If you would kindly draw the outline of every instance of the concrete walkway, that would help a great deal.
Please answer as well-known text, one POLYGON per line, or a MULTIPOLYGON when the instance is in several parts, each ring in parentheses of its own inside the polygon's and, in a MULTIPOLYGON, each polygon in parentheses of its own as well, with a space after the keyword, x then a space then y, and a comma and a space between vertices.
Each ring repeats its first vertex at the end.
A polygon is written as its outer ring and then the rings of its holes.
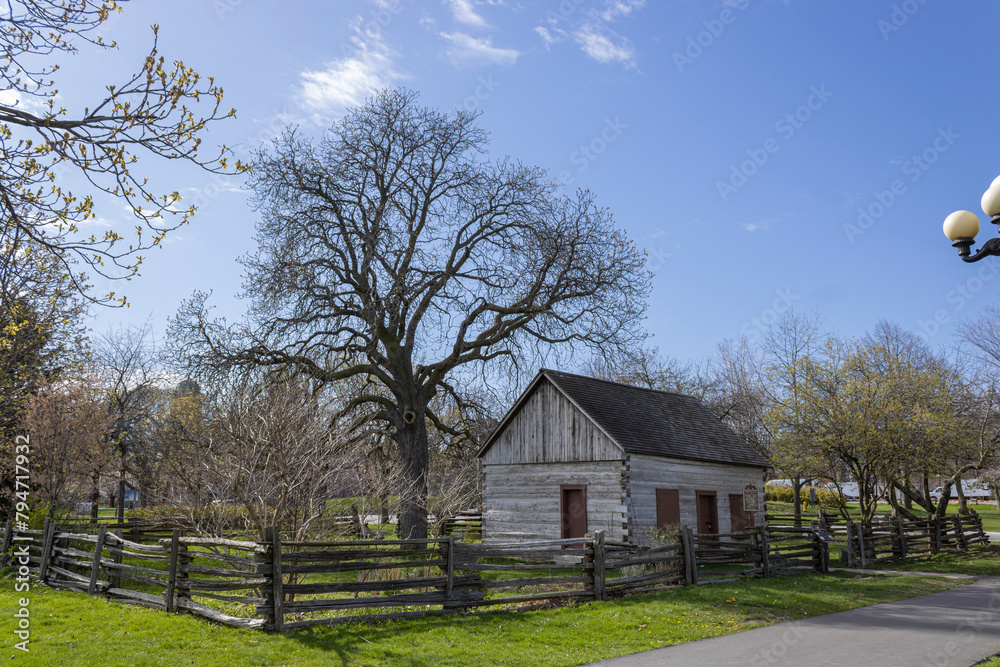
POLYGON ((649 667, 662 665, 697 666, 747 665, 751 667, 794 665, 905 667, 968 667, 1000 651, 1000 577, 975 577, 976 583, 949 591, 750 630, 612 659, 593 664, 609 667, 649 667))

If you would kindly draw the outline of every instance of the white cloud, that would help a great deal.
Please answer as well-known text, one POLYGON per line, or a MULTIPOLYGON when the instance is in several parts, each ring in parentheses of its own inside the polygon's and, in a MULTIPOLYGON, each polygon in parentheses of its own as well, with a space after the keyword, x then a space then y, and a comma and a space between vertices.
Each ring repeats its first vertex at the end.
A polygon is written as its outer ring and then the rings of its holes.
POLYGON ((587 55, 601 63, 611 63, 618 62, 630 67, 636 67, 635 52, 629 40, 589 23, 574 33, 574 38, 581 48, 587 55))
POLYGON ((486 20, 476 12, 473 0, 445 0, 446 4, 450 6, 452 12, 455 19, 459 22, 473 27, 482 28, 488 27, 486 20))
POLYGON ((764 219, 753 222, 745 222, 741 223, 741 227, 748 232, 766 231, 775 223, 780 222, 780 220, 776 218, 769 219, 764 219))
POLYGON ((547 47, 568 37, 571 31, 574 40, 585 54, 601 63, 619 63, 632 68, 636 68, 636 52, 630 40, 612 31, 607 25, 620 19, 632 17, 645 6, 647 0, 606 0, 604 10, 588 9, 580 21, 565 17, 549 16, 544 24, 533 29, 542 39, 547 47))
POLYGON ((628 17, 634 12, 642 9, 645 5, 645 0, 607 0, 606 4, 606 8, 600 15, 603 20, 608 21, 613 21, 620 17, 628 17))
POLYGON ((377 38, 363 39, 358 35, 353 40, 357 48, 355 56, 341 58, 328 63, 323 69, 315 71, 308 70, 302 73, 299 97, 301 103, 318 121, 325 116, 338 115, 349 107, 360 105, 374 91, 391 86, 395 81, 404 77, 394 68, 392 51, 377 38))
POLYGON ((457 66, 483 62, 502 65, 511 65, 515 63, 520 54, 517 50, 500 48, 493 46, 491 37, 474 38, 464 33, 443 33, 439 35, 451 43, 447 53, 453 64, 457 66))

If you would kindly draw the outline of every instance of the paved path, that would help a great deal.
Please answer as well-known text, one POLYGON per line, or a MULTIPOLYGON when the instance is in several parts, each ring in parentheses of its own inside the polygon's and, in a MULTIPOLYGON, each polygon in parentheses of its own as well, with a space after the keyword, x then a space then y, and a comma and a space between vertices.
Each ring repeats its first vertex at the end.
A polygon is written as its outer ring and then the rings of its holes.
POLYGON ((594 664, 605 667, 700 666, 741 665, 755 667, 790 665, 906 667, 968 667, 1000 651, 1000 577, 976 578, 975 584, 944 592, 776 625, 616 658, 594 664))

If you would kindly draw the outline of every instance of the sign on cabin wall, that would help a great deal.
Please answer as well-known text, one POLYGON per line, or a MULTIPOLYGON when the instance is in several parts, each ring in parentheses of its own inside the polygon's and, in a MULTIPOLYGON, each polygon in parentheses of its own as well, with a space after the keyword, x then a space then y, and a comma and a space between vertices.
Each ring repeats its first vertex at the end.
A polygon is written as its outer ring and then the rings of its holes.
POLYGON ((759 494, 758 489, 752 484, 748 484, 744 489, 744 510, 747 512, 756 512, 760 511, 759 494))

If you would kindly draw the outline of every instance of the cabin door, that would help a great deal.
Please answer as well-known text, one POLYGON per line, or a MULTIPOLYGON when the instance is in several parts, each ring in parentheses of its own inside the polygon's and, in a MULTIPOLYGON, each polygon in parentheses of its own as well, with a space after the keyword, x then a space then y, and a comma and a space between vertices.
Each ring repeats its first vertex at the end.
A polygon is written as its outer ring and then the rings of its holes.
MULTIPOLYGON (((561 537, 565 539, 584 537, 587 533, 586 485, 562 485, 561 490, 561 522, 562 526, 561 537)), ((581 543, 577 545, 581 548, 585 545, 581 543)))
POLYGON ((680 525, 680 519, 679 494, 679 489, 656 489, 656 497, 657 529, 663 529, 672 525, 680 525))
POLYGON ((731 532, 745 532, 749 526, 749 517, 743 506, 743 494, 729 494, 731 526, 731 532))
POLYGON ((717 499, 717 493, 713 491, 696 491, 698 530, 699 534, 719 534, 718 522, 717 499))

